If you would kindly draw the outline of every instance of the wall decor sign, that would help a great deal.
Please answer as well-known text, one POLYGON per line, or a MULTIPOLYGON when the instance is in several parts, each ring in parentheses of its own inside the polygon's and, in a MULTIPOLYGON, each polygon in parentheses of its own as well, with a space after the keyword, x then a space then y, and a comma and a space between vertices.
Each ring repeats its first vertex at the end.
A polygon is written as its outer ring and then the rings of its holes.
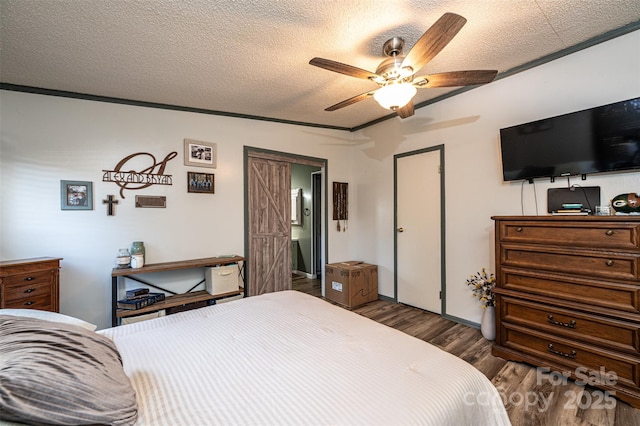
POLYGON ((217 158, 217 147, 215 143, 211 143, 193 140, 191 139, 184 139, 184 165, 190 166, 216 168, 217 158))
POLYGON ((92 182, 84 181, 74 181, 60 180, 61 202, 61 210, 93 210, 93 195, 92 182))
POLYGON ((166 208, 166 196, 153 196, 135 195, 135 208, 166 208))
POLYGON ((165 175, 164 172, 168 162, 179 154, 174 151, 167 155, 161 162, 157 162, 156 158, 151 154, 141 152, 132 154, 124 158, 117 164, 113 170, 103 170, 103 182, 115 182, 120 188, 120 196, 124 199, 124 190, 138 190, 146 188, 152 185, 172 185, 172 175, 165 175), (138 171, 132 168, 138 166, 138 171))
POLYGON ((193 172, 187 172, 188 192, 193 193, 203 193, 214 194, 215 187, 214 184, 214 174, 203 173, 193 172))

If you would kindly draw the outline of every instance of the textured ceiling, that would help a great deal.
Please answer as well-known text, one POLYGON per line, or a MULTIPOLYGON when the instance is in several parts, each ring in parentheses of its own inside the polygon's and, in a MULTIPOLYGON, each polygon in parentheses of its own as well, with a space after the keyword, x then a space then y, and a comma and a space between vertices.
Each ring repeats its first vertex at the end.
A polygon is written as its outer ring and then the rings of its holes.
MULTIPOLYGON (((216 0, 0 0, 0 81, 6 89, 15 85, 215 111, 342 128, 355 128, 389 115, 372 98, 333 112, 325 112, 323 108, 377 87, 374 83, 321 69, 307 64, 311 58, 318 56, 373 71, 383 59, 381 50, 384 41, 396 35, 406 40, 405 54, 432 24, 447 11, 464 16, 469 21, 457 35, 418 75, 469 69, 496 69, 502 74, 545 57, 589 44, 595 38, 640 29, 640 0, 216 0)), ((414 102, 420 105, 455 89, 419 89, 414 102)))

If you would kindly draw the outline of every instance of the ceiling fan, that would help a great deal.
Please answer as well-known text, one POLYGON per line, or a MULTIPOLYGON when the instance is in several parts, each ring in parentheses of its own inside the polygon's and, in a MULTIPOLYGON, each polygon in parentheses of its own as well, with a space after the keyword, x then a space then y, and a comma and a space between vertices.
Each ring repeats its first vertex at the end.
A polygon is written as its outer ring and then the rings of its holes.
POLYGON ((420 70, 440 52, 455 36, 465 24, 467 20, 463 17, 452 13, 446 13, 426 31, 406 55, 402 55, 404 39, 397 37, 387 40, 383 47, 383 54, 389 57, 381 62, 375 73, 349 65, 323 58, 313 58, 309 64, 335 72, 358 78, 370 80, 378 84, 379 88, 358 95, 326 108, 325 111, 334 111, 366 99, 372 96, 382 107, 395 111, 400 118, 407 118, 414 114, 413 98, 419 88, 450 87, 483 84, 493 81, 497 74, 497 70, 479 70, 457 71, 426 75, 417 77, 413 75, 420 70))

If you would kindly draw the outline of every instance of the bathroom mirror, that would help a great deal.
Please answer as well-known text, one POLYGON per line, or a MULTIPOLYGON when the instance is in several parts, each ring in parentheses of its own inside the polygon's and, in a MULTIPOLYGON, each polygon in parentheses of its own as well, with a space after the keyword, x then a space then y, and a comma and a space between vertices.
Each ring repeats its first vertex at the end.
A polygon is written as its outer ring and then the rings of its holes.
POLYGON ((291 225, 302 225, 302 216, 301 212, 302 200, 302 188, 291 189, 291 225))

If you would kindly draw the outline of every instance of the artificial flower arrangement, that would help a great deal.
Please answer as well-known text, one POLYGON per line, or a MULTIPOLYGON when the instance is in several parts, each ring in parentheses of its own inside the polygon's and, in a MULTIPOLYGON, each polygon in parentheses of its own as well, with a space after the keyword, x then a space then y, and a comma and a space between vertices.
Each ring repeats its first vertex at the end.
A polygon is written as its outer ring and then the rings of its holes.
POLYGON ((474 297, 477 297, 483 304, 483 308, 490 306, 495 306, 495 297, 493 293, 493 289, 495 285, 495 278, 493 273, 488 274, 483 267, 482 270, 474 275, 471 275, 469 279, 467 279, 467 285, 471 287, 474 297))

